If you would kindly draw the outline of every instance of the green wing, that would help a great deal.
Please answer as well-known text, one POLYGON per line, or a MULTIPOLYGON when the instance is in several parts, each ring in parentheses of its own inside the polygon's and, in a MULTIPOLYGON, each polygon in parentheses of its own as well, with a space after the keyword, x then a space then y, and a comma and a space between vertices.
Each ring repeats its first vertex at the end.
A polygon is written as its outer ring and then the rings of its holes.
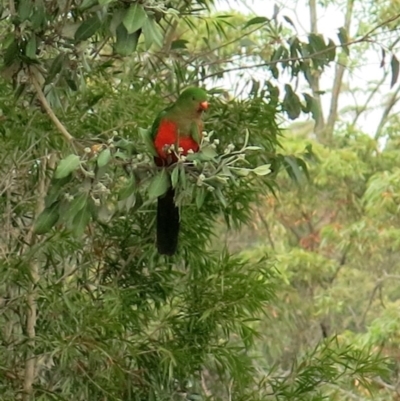
POLYGON ((193 121, 190 128, 190 134, 194 141, 200 145, 201 139, 201 137, 198 125, 196 121, 193 121))
POLYGON ((161 120, 165 115, 169 109, 170 108, 167 108, 159 113, 150 128, 146 130, 142 130, 142 138, 146 146, 150 153, 154 156, 158 156, 157 152, 154 146, 154 141, 160 124, 161 120))

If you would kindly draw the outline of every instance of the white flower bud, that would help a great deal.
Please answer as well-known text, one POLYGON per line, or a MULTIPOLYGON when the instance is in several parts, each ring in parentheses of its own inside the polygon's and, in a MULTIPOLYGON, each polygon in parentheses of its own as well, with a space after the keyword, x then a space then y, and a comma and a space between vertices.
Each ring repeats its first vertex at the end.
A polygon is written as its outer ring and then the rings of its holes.
POLYGON ((214 139, 213 142, 214 144, 219 145, 220 144, 220 140, 218 139, 214 139))
POLYGON ((183 147, 179 147, 178 150, 178 152, 183 152, 184 151, 183 147))
POLYGON ((193 154, 194 153, 193 149, 189 149, 187 153, 189 154, 193 154))
POLYGON ((204 174, 200 174, 198 178, 200 181, 204 181, 206 177, 205 176, 204 174))
POLYGON ((100 203, 100 199, 96 198, 93 199, 95 206, 100 206, 101 202, 100 203))

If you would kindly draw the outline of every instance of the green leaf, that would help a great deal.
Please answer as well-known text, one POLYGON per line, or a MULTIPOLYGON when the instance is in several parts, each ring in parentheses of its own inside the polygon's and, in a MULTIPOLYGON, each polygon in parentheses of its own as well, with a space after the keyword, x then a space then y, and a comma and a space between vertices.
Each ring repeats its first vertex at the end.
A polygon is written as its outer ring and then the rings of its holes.
POLYGON ((179 171, 181 167, 181 165, 177 164, 179 165, 176 165, 171 174, 171 183, 173 188, 177 188, 176 187, 179 181, 179 171))
POLYGON ((200 209, 204 203, 206 195, 206 191, 204 187, 202 187, 197 190, 196 199, 196 205, 198 209, 200 209))
POLYGON ((304 181, 304 175, 302 171, 300 170, 298 162, 296 157, 289 155, 290 156, 285 156, 284 159, 286 163, 286 169, 290 177, 296 181, 298 183, 300 183, 304 181))
POLYGON ((308 37, 310 45, 311 45, 315 52, 319 52, 324 50, 327 47, 324 39, 322 35, 320 34, 311 33, 308 37))
POLYGON ((83 0, 83 1, 79 7, 79 10, 87 10, 92 7, 98 4, 98 0, 83 0))
POLYGON ((98 0, 99 5, 104 6, 109 4, 115 0, 98 0))
POLYGON ((396 56, 393 53, 391 60, 391 71, 392 75, 391 79, 391 83, 390 87, 392 88, 396 83, 398 79, 399 73, 399 62, 396 56))
POLYGON ((253 169, 241 168, 235 168, 234 171, 236 174, 237 175, 243 177, 248 176, 249 174, 252 170, 253 169))
POLYGON ((149 198, 153 199, 158 197, 161 196, 166 193, 169 187, 170 183, 169 177, 167 171, 163 169, 155 176, 154 176, 149 186, 148 190, 149 198))
POLYGON ((99 168, 103 167, 107 165, 111 159, 111 150, 108 148, 104 149, 99 155, 97 159, 97 164, 99 168))
POLYGON ((46 22, 46 17, 45 8, 42 4, 38 4, 38 5, 34 7, 32 15, 30 19, 32 26, 33 30, 38 30, 43 28, 46 22))
POLYGON ((289 23, 295 30, 296 28, 296 27, 294 23, 291 18, 285 15, 283 17, 285 21, 289 23))
POLYGON ((74 79, 67 77, 65 77, 66 82, 68 86, 71 90, 76 91, 78 90, 78 87, 76 81, 74 79))
POLYGON ((37 218, 35 222, 33 230, 35 234, 41 235, 46 233, 56 224, 59 219, 59 202, 56 202, 48 208, 44 209, 41 214, 37 218))
POLYGON ((66 56, 63 52, 54 59, 49 69, 49 71, 46 79, 46 83, 51 83, 54 78, 61 70, 64 64, 65 64, 66 56))
POLYGON ((83 41, 88 39, 96 33, 101 26, 101 22, 97 15, 94 15, 94 16, 85 21, 80 25, 75 33, 74 37, 76 41, 83 41))
POLYGON ((86 227, 91 219, 91 215, 90 210, 87 203, 86 203, 86 207, 82 208, 75 216, 73 219, 72 224, 72 232, 74 236, 78 238, 82 236, 86 227))
POLYGON ((34 35, 32 35, 32 36, 29 40, 26 46, 25 53, 26 56, 31 59, 35 59, 36 58, 37 44, 36 36, 34 35))
POLYGON ((320 114, 319 106, 316 100, 310 95, 306 93, 303 93, 306 102, 306 106, 303 110, 304 112, 309 113, 311 112, 312 116, 315 121, 318 121, 320 114))
POLYGON ((88 195, 87 193, 81 193, 73 199, 70 203, 66 213, 66 219, 72 219, 76 216, 78 212, 84 208, 87 205, 88 195))
POLYGON ((182 39, 177 39, 179 40, 174 40, 171 44, 171 50, 182 49, 186 49, 187 47, 187 43, 190 43, 186 40, 182 39))
POLYGON ((135 32, 144 26, 144 23, 148 20, 148 16, 145 10, 141 4, 136 3, 127 10, 126 14, 123 19, 123 24, 127 30, 128 34, 135 32))
POLYGON ((328 61, 330 62, 334 61, 334 60, 336 56, 336 46, 332 39, 329 39, 327 47, 327 53, 326 53, 328 61))
POLYGON ((143 32, 145 39, 145 43, 147 51, 152 45, 154 42, 157 46, 161 47, 163 43, 163 35, 159 26, 153 19, 148 18, 145 22, 143 26, 143 32))
POLYGON ((137 194, 133 193, 125 200, 125 207, 128 212, 135 204, 136 200, 136 195, 137 194))
POLYGON ((259 24, 263 24, 270 21, 268 18, 264 17, 262 17, 258 16, 251 19, 247 22, 245 24, 243 28, 244 29, 252 25, 259 24))
POLYGON ((19 1, 18 10, 18 15, 21 21, 24 21, 28 19, 33 9, 34 2, 33 2, 30 0, 21 0, 19 1))
POLYGON ((74 154, 71 154, 62 160, 60 162, 56 169, 54 176, 57 179, 63 178, 67 176, 77 169, 80 164, 80 157, 74 154))
POLYGON ((349 55, 349 49, 347 44, 349 41, 347 31, 344 27, 342 27, 339 29, 338 36, 339 40, 342 46, 344 52, 348 55, 349 55))
POLYGON ((223 206, 225 209, 227 206, 227 202, 220 188, 216 188, 214 192, 213 192, 216 197, 220 202, 223 206))
POLYGON ((205 161, 211 160, 215 158, 218 155, 215 149, 210 145, 203 147, 199 153, 199 156, 200 160, 205 161))
POLYGON ((264 164, 266 165, 262 165, 258 166, 252 170, 256 175, 263 176, 269 174, 271 171, 270 167, 272 166, 269 164, 264 164))
POLYGON ((128 56, 132 54, 136 50, 139 38, 140 32, 135 32, 130 35, 124 25, 121 22, 116 29, 116 42, 114 48, 115 52, 123 56, 128 56))
POLYGON ((282 105, 284 109, 287 113, 290 119, 295 119, 300 116, 301 108, 301 103, 299 97, 293 91, 293 90, 290 85, 286 84, 285 85, 285 94, 282 105))
POLYGON ((14 40, 13 40, 6 49, 3 56, 5 66, 9 66, 19 59, 19 48, 18 43, 14 40))
POLYGON ((120 189, 118 195, 118 199, 119 201, 127 199, 130 196, 135 192, 136 184, 134 176, 131 176, 127 183, 120 189))

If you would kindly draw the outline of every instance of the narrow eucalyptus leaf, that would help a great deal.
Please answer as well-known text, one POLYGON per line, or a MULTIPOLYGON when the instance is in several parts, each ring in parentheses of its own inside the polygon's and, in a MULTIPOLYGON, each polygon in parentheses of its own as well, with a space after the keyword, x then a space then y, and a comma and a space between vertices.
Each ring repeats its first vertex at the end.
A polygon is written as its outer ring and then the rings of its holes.
POLYGON ((264 24, 270 21, 267 17, 262 17, 258 16, 251 19, 247 22, 245 24, 243 28, 244 29, 252 25, 259 24, 264 24))
POLYGON ((41 235, 46 233, 56 224, 59 219, 58 201, 50 207, 43 210, 41 214, 37 218, 34 224, 34 228, 33 229, 35 234, 41 235))
POLYGON ((96 33, 101 26, 101 22, 97 15, 94 15, 94 16, 82 22, 82 23, 79 27, 75 33, 74 37, 76 41, 83 41, 88 39, 96 33))
POLYGON ((391 83, 390 87, 392 88, 396 83, 398 79, 399 73, 399 62, 396 56, 393 53, 391 60, 391 83))
POLYGON ((205 198, 206 196, 206 192, 203 186, 197 190, 196 199, 196 205, 198 209, 200 209, 204 203, 205 198))
POLYGON ((87 204, 86 206, 79 211, 75 216, 73 219, 72 224, 72 232, 74 236, 78 238, 82 236, 86 227, 88 224, 91 218, 91 214, 87 204))

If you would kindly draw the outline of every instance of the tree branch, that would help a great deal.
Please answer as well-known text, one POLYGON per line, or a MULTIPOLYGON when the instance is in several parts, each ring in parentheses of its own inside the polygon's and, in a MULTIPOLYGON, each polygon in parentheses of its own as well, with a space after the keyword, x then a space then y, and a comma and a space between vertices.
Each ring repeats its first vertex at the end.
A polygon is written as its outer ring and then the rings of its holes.
POLYGON ((398 95, 400 91, 400 84, 395 91, 391 94, 387 103, 386 104, 382 114, 381 119, 378 125, 375 135, 375 139, 379 139, 382 133, 382 131, 385 125, 389 118, 388 118, 391 111, 397 102, 399 100, 398 95))
POLYGON ((33 86, 36 92, 38 98, 41 104, 45 110, 49 117, 60 132, 63 136, 68 142, 74 142, 74 137, 69 133, 65 127, 60 121, 53 111, 48 102, 43 92, 36 76, 35 72, 31 70, 30 78, 33 86))
MULTIPOLYGON (((332 138, 335 124, 337 119, 337 113, 339 100, 343 78, 346 66, 346 64, 342 63, 338 63, 336 67, 332 91, 329 113, 325 130, 325 137, 329 142, 332 138)), ((354 0, 347 0, 347 3, 344 28, 348 33, 349 31, 353 12, 354 0)), ((347 60, 347 56, 342 52, 343 58, 344 56, 347 60)))
MULTIPOLYGON (((319 112, 315 122, 315 133, 319 138, 324 129, 325 123, 324 118, 321 98, 320 93, 320 79, 321 71, 316 71, 310 75, 309 81, 313 96, 316 101, 319 112)), ((312 33, 316 34, 318 33, 317 16, 317 4, 316 0, 310 0, 309 3, 311 31, 312 33)))
MULTIPOLYGON (((28 340, 27 343, 29 348, 26 356, 23 387, 23 401, 30 401, 33 389, 33 385, 35 378, 36 360, 34 348, 35 347, 37 312, 37 306, 36 302, 37 294, 37 284, 39 280, 39 263, 36 257, 30 263, 30 281, 27 294, 26 328, 28 340)), ((47 158, 42 158, 42 162, 40 166, 37 193, 37 201, 35 211, 35 216, 38 216, 44 208, 44 201, 47 191, 46 178, 47 158)), ((35 244, 36 238, 33 232, 33 223, 27 235, 26 242, 30 248, 35 244)))

